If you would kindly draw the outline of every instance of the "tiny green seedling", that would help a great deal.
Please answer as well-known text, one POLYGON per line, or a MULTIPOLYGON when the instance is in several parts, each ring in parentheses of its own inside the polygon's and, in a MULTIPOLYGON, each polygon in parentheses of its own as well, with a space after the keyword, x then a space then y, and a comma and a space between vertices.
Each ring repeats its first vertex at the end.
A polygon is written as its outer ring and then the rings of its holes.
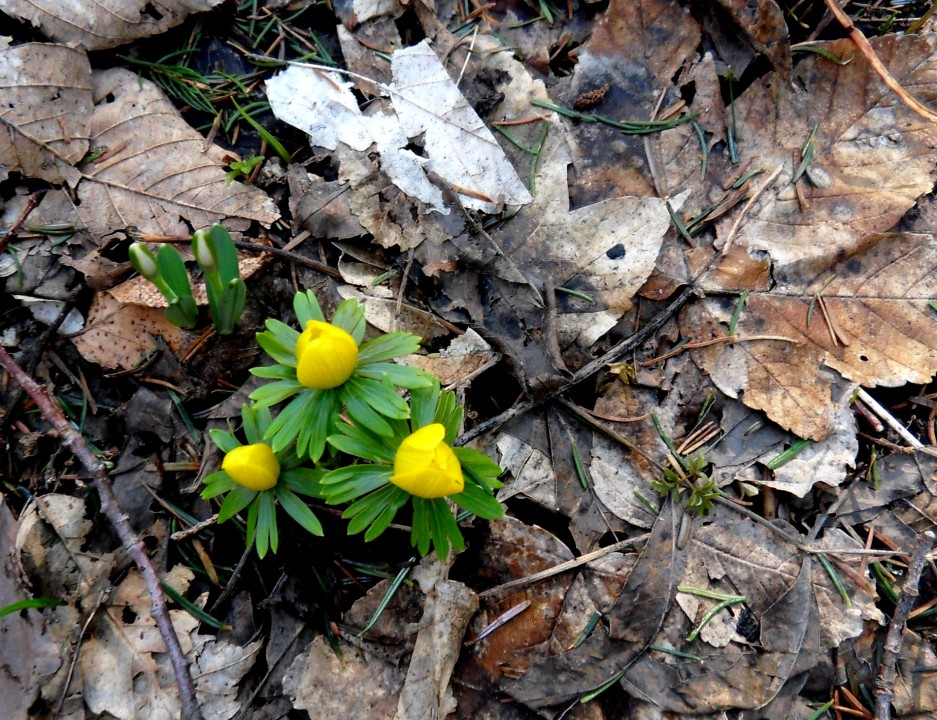
POLYGON ((167 300, 168 304, 165 313, 170 322, 179 327, 189 329, 195 327, 198 317, 198 309, 192 294, 191 284, 183 261, 177 250, 170 245, 163 244, 155 256, 147 246, 134 242, 129 249, 129 258, 134 267, 141 275, 154 284, 167 300))
POLYGON ((216 223, 208 230, 199 230, 193 235, 192 244, 193 252, 204 273, 211 317, 216 330, 220 335, 230 334, 241 315, 246 301, 246 287, 240 276, 236 248, 228 230, 216 223))
MULTIPOLYGON (((240 276, 236 248, 230 235, 222 226, 215 224, 208 230, 199 230, 193 235, 192 246, 196 259, 204 273, 211 317, 216 330, 220 335, 231 334, 243 310, 246 300, 246 287, 240 276)), ((187 329, 195 328, 198 318, 198 309, 193 296, 188 273, 179 252, 170 245, 162 244, 156 255, 142 243, 132 243, 128 252, 131 263, 140 274, 155 285, 167 300, 166 317, 176 326, 187 329)))

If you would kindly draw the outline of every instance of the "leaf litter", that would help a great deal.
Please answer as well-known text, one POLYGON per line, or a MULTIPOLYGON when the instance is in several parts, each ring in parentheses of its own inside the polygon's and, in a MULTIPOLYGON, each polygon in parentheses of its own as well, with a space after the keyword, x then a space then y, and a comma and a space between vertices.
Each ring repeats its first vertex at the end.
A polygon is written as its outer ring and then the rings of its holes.
MULTIPOLYGON (((181 238, 215 221, 248 234, 274 225, 288 204, 295 226, 312 232, 321 259, 340 253, 341 288, 297 267, 293 280, 325 289, 333 304, 349 295, 364 297, 368 322, 381 330, 409 329, 438 351, 411 360, 460 386, 471 414, 494 415, 521 395, 540 402, 577 380, 579 394, 527 413, 472 441, 493 451, 507 470, 502 498, 517 516, 474 529, 468 552, 451 567, 424 560, 370 630, 357 636, 384 601, 390 583, 376 584, 327 631, 291 652, 268 686, 258 661, 263 639, 201 634, 199 619, 175 609, 172 619, 194 666, 206 715, 228 718, 246 710, 245 677, 271 702, 321 717, 513 717, 582 700, 570 717, 614 717, 602 693, 674 714, 744 713, 790 718, 834 696, 829 653, 864 659, 844 669, 848 684, 874 682, 872 645, 900 582, 900 564, 862 555, 868 543, 909 553, 919 533, 934 526, 931 458, 893 454, 895 436, 882 437, 875 455, 857 437, 869 427, 854 403, 856 390, 920 385, 913 407, 934 409, 927 388, 937 364, 931 227, 925 222, 896 223, 934 188, 933 128, 892 95, 849 39, 816 42, 821 52, 795 54, 780 5, 720 0, 720 14, 665 0, 613 1, 591 21, 540 6, 542 19, 513 8, 497 29, 524 51, 526 64, 484 29, 499 21, 484 8, 467 21, 446 4, 407 15, 427 39, 413 43, 396 5, 339 9, 338 41, 353 75, 296 64, 265 81, 273 113, 307 133, 317 155, 289 168, 289 189, 227 182, 225 167, 237 155, 205 141, 156 85, 122 68, 92 69, 84 53, 159 32, 214 4, 174 4, 94 21, 108 3, 74 3, 69 16, 4 0, 0 9, 31 22, 57 44, 27 43, 0 48, 5 105, 0 167, 4 180, 53 183, 34 217, 71 228, 68 243, 26 259, 61 257, 97 290, 74 342, 88 366, 131 369, 158 349, 188 388, 203 360, 188 369, 175 356, 190 342, 117 267, 98 270, 129 237, 181 238), (701 452, 718 489, 770 518, 761 522, 723 503, 699 519, 653 491, 669 454, 662 432, 688 457, 701 452), (640 328, 685 284, 699 291, 653 335, 582 382, 575 374, 640 328), (449 32, 465 21, 483 31, 462 41, 449 32)), ((18 508, 16 555, 26 581, 9 587, 67 602, 16 616, 15 631, 31 635, 36 661, 15 692, 76 714, 178 716, 174 684, 138 575, 116 576, 113 547, 89 534, 93 523, 79 497, 40 491, 34 504, 18 508)), ((933 104, 935 36, 926 33, 877 37, 871 44, 900 83, 933 104)), ((926 619, 905 639, 894 705, 904 714, 933 712, 926 619)), ((177 563, 164 580, 202 604, 219 592, 177 563)), ((14 232, 4 289, 15 300, 19 243, 14 232)), ((188 438, 157 439, 172 456, 198 457, 188 438)), ((266 605, 264 613, 309 615, 292 596, 292 605, 266 605)), ((241 378, 218 371, 200 381, 236 387, 241 378)))

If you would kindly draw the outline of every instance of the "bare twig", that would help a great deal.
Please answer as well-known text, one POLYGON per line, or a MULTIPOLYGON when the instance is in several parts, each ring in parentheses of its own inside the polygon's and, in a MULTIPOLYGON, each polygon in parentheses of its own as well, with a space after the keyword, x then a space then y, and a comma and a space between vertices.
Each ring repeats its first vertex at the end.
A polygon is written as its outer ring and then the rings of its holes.
POLYGON ((914 449, 930 454, 935 454, 934 450, 924 445, 899 422, 894 416, 863 389, 859 388, 856 396, 876 415, 890 427, 904 440, 914 449))
POLYGON ((189 666, 171 622, 159 579, 140 539, 130 526, 129 519, 120 508, 105 467, 94 455, 82 437, 68 422, 46 393, 16 362, 4 348, 0 347, 0 364, 25 391, 36 404, 45 419, 53 428, 67 448, 75 455, 90 474, 99 496, 102 510, 112 524, 121 542, 141 573, 151 596, 151 614, 166 645, 168 654, 176 676, 185 720, 203 720, 189 666))
POLYGON ((579 567, 609 554, 634 545, 639 545, 646 542, 651 535, 648 533, 627 539, 554 566, 528 576, 512 580, 503 584, 478 593, 479 600, 500 595, 509 590, 513 590, 533 584, 550 578, 562 573, 579 567))
POLYGON ((500 426, 512 419, 519 416, 544 403, 557 397, 570 388, 586 380, 607 365, 616 361, 628 352, 640 346, 654 335, 689 299, 696 289, 691 285, 687 285, 673 301, 638 331, 620 342, 600 357, 590 362, 574 373, 569 381, 535 398, 531 398, 516 404, 498 415, 470 429, 456 440, 456 445, 462 445, 492 429, 500 426))
POLYGON ((901 595, 892 618, 883 648, 883 654, 878 676, 875 681, 876 709, 876 720, 889 720, 891 716, 890 708, 894 695, 894 688, 905 626, 910 612, 919 593, 918 586, 926 557, 935 542, 935 534, 931 531, 926 531, 922 535, 918 546, 913 553, 903 585, 901 595))
POLYGON ((862 32, 857 28, 849 17, 842 9, 836 0, 825 0, 827 6, 832 14, 849 33, 851 38, 866 58, 870 65, 886 84, 907 107, 931 122, 937 122, 937 115, 908 93, 892 75, 882 62, 862 32))

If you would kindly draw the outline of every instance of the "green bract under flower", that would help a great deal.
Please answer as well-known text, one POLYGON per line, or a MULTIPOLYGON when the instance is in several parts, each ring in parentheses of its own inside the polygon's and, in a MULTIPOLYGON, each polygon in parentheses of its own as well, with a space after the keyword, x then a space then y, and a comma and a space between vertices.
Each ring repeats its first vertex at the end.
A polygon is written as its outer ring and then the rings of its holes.
POLYGON ((429 375, 417 369, 389 362, 396 358, 419 350, 419 337, 408 333, 387 333, 363 343, 366 322, 363 309, 355 300, 346 300, 339 305, 330 323, 326 320, 313 292, 295 294, 293 307, 303 334, 278 320, 267 319, 265 332, 257 334, 258 342, 277 364, 251 369, 253 374, 272 381, 252 392, 250 397, 257 407, 269 407, 289 399, 263 436, 276 453, 294 444, 298 457, 319 461, 324 451, 327 437, 334 431, 336 420, 344 410, 348 417, 382 437, 390 438, 395 434, 391 423, 409 418, 409 408, 399 389, 427 388, 432 383, 429 375))
POLYGON ((379 536, 393 520, 398 510, 410 502, 413 508, 411 542, 424 555, 433 547, 440 558, 445 558, 451 546, 460 551, 465 544, 449 501, 481 518, 492 519, 502 516, 504 511, 492 492, 503 485, 498 479, 502 469, 487 456, 473 449, 453 447, 462 413, 453 393, 440 391, 438 381, 434 378, 431 386, 411 391, 411 420, 392 420, 390 436, 379 435, 364 423, 339 423, 337 433, 329 436, 328 442, 336 450, 367 462, 334 469, 321 478, 322 495, 329 504, 351 503, 342 515, 349 520, 348 533, 365 532, 365 541, 379 536))
POLYGON ((201 495, 207 499, 225 496, 219 508, 217 522, 224 522, 247 509, 247 545, 256 545, 258 556, 263 557, 270 550, 276 552, 279 540, 277 524, 277 506, 281 508, 310 534, 322 536, 322 525, 300 496, 321 497, 320 482, 323 471, 301 467, 302 461, 291 452, 276 452, 261 439, 272 422, 270 411, 243 405, 242 410, 243 430, 249 444, 243 446, 232 433, 220 430, 210 431, 211 438, 225 454, 221 469, 204 478, 205 488, 201 495))
POLYGON ((403 440, 397 450, 394 460, 394 472, 389 481, 415 496, 425 498, 438 498, 461 493, 464 487, 464 481, 461 466, 452 448, 444 442, 445 428, 441 423, 433 423, 418 430, 403 440))

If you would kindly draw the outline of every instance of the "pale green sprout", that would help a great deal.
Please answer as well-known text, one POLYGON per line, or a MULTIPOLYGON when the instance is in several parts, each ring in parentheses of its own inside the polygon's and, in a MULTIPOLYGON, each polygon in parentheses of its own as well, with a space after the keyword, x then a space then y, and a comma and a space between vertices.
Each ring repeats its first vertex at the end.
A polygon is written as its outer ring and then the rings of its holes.
POLYGON ((128 252, 131 263, 140 274, 155 285, 169 303, 164 313, 171 323, 179 327, 189 329, 195 327, 198 317, 198 309, 192 294, 191 284, 183 260, 175 248, 167 244, 162 244, 156 255, 146 246, 140 243, 132 243, 128 252))
POLYGON ((222 335, 231 334, 243 310, 246 300, 246 287, 240 276, 236 248, 228 230, 216 223, 208 230, 199 230, 193 235, 192 244, 193 253, 204 273, 211 317, 216 331, 222 335))

